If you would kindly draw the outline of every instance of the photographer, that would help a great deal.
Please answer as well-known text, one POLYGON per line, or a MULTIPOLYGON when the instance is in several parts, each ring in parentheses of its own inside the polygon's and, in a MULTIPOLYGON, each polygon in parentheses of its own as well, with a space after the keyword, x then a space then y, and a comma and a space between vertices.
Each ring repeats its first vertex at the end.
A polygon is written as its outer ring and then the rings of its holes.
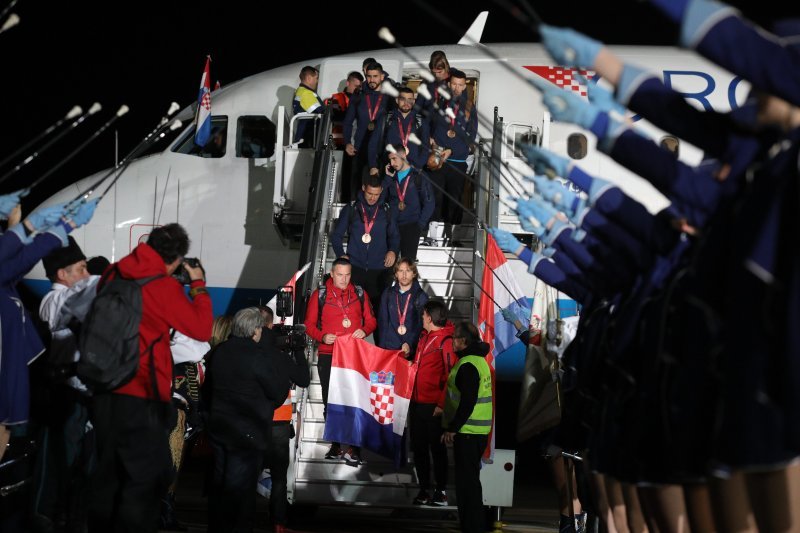
MULTIPOLYGON (((294 426, 291 424, 293 411, 292 400, 294 391, 290 389, 282 405, 275 409, 273 417, 271 440, 267 448, 265 467, 270 469, 272 484, 269 506, 275 533, 282 533, 285 529, 287 521, 287 472, 290 460, 289 448, 291 439, 295 436, 294 426)), ((265 326, 260 345, 267 344, 274 346, 277 339, 280 350, 276 355, 276 360, 281 372, 285 372, 292 384, 301 387, 307 387, 310 383, 310 372, 305 356, 305 348, 306 340, 303 326, 278 326, 283 331, 277 331, 273 328, 274 314, 269 307, 260 307, 265 326)))
POLYGON ((218 347, 211 362, 202 393, 210 403, 208 428, 214 461, 212 484, 209 499, 209 532, 251 530, 255 507, 255 489, 271 437, 273 411, 286 397, 290 384, 287 370, 280 360, 286 356, 270 344, 259 345, 263 334, 270 335, 258 308, 252 307, 238 311, 234 318, 232 336, 218 347))

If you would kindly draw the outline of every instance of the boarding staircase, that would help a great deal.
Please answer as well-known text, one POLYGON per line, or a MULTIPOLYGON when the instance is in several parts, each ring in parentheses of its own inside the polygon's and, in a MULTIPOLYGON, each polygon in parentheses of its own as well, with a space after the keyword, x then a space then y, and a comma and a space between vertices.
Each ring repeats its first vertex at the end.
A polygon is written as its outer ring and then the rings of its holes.
MULTIPOLYGON (((310 343, 307 354, 312 366, 310 387, 296 390, 294 416, 296 436, 292 444, 288 497, 293 503, 329 505, 333 503, 397 508, 408 507, 419 490, 413 466, 413 455, 397 470, 391 460, 363 449, 362 464, 354 468, 341 460, 325 460, 324 456, 330 444, 323 440, 324 426, 322 393, 316 362, 316 349, 310 343)), ((290 190, 292 179, 308 176, 307 203, 303 218, 300 246, 300 264, 311 261, 311 267, 297 287, 295 316, 304 316, 307 299, 330 269, 334 254, 328 238, 344 205, 335 201, 339 197, 341 153, 334 150, 330 134, 330 113, 308 118, 319 122, 316 129, 315 148, 304 149, 288 146, 285 151, 292 154, 283 161, 292 159, 297 163, 295 176, 285 177, 293 169, 285 163, 282 178, 285 189, 290 190)), ((430 296, 442 299, 448 306, 451 321, 476 320, 480 291, 468 276, 480 280, 482 264, 473 252, 483 247, 484 232, 470 216, 470 222, 454 229, 454 239, 458 239, 460 247, 437 247, 421 245, 418 251, 419 282, 430 296), (451 254, 462 268, 454 264, 451 254)), ((475 174, 486 186, 490 182, 488 160, 491 150, 480 152, 475 174)), ((476 210, 487 220, 491 220, 491 209, 497 204, 491 204, 486 196, 477 194, 476 210)), ((455 505, 454 491, 449 489, 450 507, 455 505)), ((296 221, 300 215, 298 211, 292 214, 296 221)))

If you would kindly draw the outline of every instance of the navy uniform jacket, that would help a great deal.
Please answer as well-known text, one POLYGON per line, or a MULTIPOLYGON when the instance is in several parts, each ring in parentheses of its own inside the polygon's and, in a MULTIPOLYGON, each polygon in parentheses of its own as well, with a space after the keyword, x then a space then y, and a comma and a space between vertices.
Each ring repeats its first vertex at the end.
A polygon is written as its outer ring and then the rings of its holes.
POLYGON ((421 141, 421 146, 407 141, 407 148, 409 149, 408 160, 413 167, 422 168, 427 161, 429 151, 430 128, 428 123, 423 117, 412 110, 404 119, 398 109, 393 109, 386 114, 385 118, 376 125, 376 129, 370 139, 368 149, 368 162, 370 167, 376 168, 381 160, 387 160, 379 156, 385 153, 386 144, 398 145, 402 142, 400 129, 402 128, 402 136, 406 137, 410 133, 414 133, 421 141))
POLYGON ((416 279, 414 280, 409 291, 404 294, 400 294, 399 284, 395 282, 395 284, 386 288, 382 294, 378 311, 379 347, 387 349, 400 349, 403 343, 408 343, 411 349, 411 355, 415 353, 418 340, 422 331, 422 308, 429 298, 416 279), (400 311, 404 310, 408 298, 412 299, 408 303, 404 325, 407 329, 406 333, 401 335, 396 331, 399 325, 398 298, 400 311))
POLYGON ((426 230, 435 206, 433 190, 428 178, 422 175, 423 170, 409 169, 409 173, 401 180, 398 172, 393 176, 385 176, 383 182, 383 189, 386 196, 386 200, 397 215, 396 222, 399 227, 416 221, 422 231, 426 230), (398 187, 401 192, 406 187, 404 199, 405 209, 400 211, 398 207, 400 201, 398 187), (410 180, 406 186, 406 180, 410 180))
POLYGON ((456 116, 455 124, 452 123, 453 118, 438 116, 432 122, 432 136, 438 146, 451 149, 452 153, 448 160, 455 162, 465 162, 470 153, 471 145, 475 141, 477 133, 477 108, 471 108, 468 118, 465 113, 467 98, 466 89, 457 100, 446 101, 442 99, 439 104, 443 111, 446 107, 452 108, 456 116), (453 138, 448 137, 447 132, 452 129, 457 133, 453 138))
POLYGON ((344 117, 343 134, 346 145, 352 139, 356 150, 366 149, 367 147, 362 145, 368 133, 368 125, 370 121, 369 115, 368 106, 373 109, 377 106, 375 118, 375 128, 384 119, 390 97, 381 93, 380 91, 374 91, 366 87, 362 92, 357 100, 352 100, 344 117), (355 133, 352 131, 355 126, 355 133))
POLYGON ((368 206, 364 198, 363 191, 358 191, 357 200, 343 207, 335 228, 330 237, 332 246, 337 258, 347 254, 352 265, 359 268, 371 270, 385 268, 384 263, 386 253, 391 250, 397 254, 399 250, 399 234, 395 218, 396 214, 393 210, 385 201, 385 192, 374 206, 368 206), (365 226, 363 218, 365 212, 369 222, 375 217, 375 222, 370 232, 371 240, 368 244, 361 241, 365 231, 365 226), (345 234, 348 234, 347 253, 344 249, 343 240, 345 234))

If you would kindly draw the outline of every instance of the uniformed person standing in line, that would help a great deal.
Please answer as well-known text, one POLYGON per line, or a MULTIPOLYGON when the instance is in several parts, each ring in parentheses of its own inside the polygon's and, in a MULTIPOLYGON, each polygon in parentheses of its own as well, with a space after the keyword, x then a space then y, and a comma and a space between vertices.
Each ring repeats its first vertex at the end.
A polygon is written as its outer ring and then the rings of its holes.
POLYGON ((480 533, 485 530, 485 516, 480 478, 481 460, 487 445, 493 417, 492 377, 491 370, 485 358, 490 348, 488 344, 482 341, 477 327, 469 322, 461 322, 455 326, 452 342, 458 361, 451 370, 447 381, 445 403, 442 422, 444 430, 441 441, 453 446, 455 465, 455 484, 461 532, 480 533))

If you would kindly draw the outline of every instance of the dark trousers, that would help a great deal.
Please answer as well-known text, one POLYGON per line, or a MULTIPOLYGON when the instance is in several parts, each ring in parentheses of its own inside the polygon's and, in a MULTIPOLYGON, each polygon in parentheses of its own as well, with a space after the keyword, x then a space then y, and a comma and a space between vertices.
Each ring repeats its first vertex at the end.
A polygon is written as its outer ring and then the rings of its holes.
POLYGON ((421 231, 418 221, 398 226, 400 238, 400 256, 415 261, 416 259, 421 231))
POLYGON ((453 446, 455 465, 455 485, 459 518, 462 532, 471 533, 482 533, 485 529, 485 512, 482 499, 482 489, 480 481, 481 458, 488 442, 488 436, 456 433, 453 446))
POLYGON ((456 163, 446 162, 440 170, 430 172, 429 176, 437 186, 433 186, 435 198, 435 207, 432 220, 444 222, 451 224, 460 224, 462 216, 463 208, 442 192, 441 187, 451 196, 461 203, 465 180, 463 173, 466 171, 466 163, 456 163))
POLYGON ((93 475, 89 508, 89 530, 95 532, 156 532, 159 518, 160 500, 165 494, 174 474, 168 440, 170 430, 174 427, 176 415, 175 408, 171 403, 143 399, 125 395, 107 393, 93 397, 92 419, 96 437, 97 467, 93 475))
POLYGON ((447 472, 448 462, 446 447, 441 441, 442 431, 442 416, 432 416, 436 405, 431 404, 411 402, 409 407, 411 448, 414 455, 414 461, 420 488, 427 491, 430 487, 430 478, 431 454, 433 458, 433 463, 437 490, 445 490, 447 482, 447 472))
POLYGON ((358 191, 360 191, 362 187, 364 177, 369 174, 367 151, 370 136, 366 136, 362 144, 362 148, 357 151, 356 155, 351 157, 345 152, 343 157, 350 160, 348 177, 343 176, 343 187, 349 188, 349 197, 351 201, 356 200, 358 191))
POLYGON ((217 441, 212 436, 210 443, 212 449, 214 466, 211 489, 208 502, 209 516, 209 533, 227 532, 239 533, 252 531, 255 513, 256 485, 263 465, 264 451, 255 449, 233 449, 217 441))
POLYGON ((288 506, 287 495, 287 473, 290 460, 289 451, 291 432, 291 427, 289 423, 281 422, 273 422, 272 437, 266 453, 267 460, 265 466, 269 468, 272 482, 272 486, 269 505, 271 520, 276 524, 286 525, 287 520, 287 510, 288 506))

